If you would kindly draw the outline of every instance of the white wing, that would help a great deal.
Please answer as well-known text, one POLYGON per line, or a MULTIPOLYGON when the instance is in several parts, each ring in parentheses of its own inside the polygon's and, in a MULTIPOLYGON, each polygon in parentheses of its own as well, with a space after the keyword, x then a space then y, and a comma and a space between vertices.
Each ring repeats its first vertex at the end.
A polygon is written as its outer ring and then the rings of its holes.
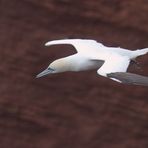
MULTIPOLYGON (((100 75, 107 77, 108 74, 118 72, 126 72, 130 62, 130 59, 129 58, 125 56, 121 56, 117 54, 113 54, 109 56, 108 57, 105 61, 106 62, 102 65, 100 69, 98 69, 97 73, 100 75)), ((110 78, 116 81, 120 82, 121 81, 115 78, 110 78)))
POLYGON ((148 77, 126 72, 130 62, 130 59, 128 57, 117 55, 113 55, 115 56, 110 56, 101 67, 97 72, 97 73, 101 75, 109 78, 118 82, 129 84, 135 85, 139 85, 148 86, 148 77))
POLYGON ((56 40, 50 41, 45 44, 45 46, 57 45, 62 44, 68 44, 73 46, 74 48, 75 46, 76 51, 80 53, 84 53, 85 51, 85 54, 88 50, 89 53, 92 52, 92 51, 97 49, 101 47, 99 46, 103 46, 103 44, 99 43, 94 40, 86 39, 63 39, 59 40, 56 40))

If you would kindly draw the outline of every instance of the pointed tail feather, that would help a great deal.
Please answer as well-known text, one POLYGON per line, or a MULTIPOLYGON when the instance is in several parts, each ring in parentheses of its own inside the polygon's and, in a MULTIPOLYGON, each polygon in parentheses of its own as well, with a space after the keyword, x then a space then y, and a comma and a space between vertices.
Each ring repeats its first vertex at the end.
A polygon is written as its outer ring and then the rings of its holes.
POLYGON ((148 53, 148 48, 146 48, 142 49, 133 51, 132 59, 133 57, 133 59, 139 56, 144 55, 148 53))

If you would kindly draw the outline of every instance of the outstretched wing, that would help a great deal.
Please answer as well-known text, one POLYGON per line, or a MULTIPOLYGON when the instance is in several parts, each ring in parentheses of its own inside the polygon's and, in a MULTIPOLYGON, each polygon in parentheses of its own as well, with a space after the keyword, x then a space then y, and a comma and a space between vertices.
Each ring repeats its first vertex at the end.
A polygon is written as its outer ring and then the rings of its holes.
POLYGON ((136 74, 125 72, 117 72, 113 73, 110 73, 106 75, 110 78, 113 78, 118 80, 122 82, 122 83, 129 84, 139 85, 148 86, 148 77, 144 76, 143 76, 136 74))
POLYGON ((123 83, 129 84, 138 85, 148 86, 148 77, 139 75, 138 74, 134 74, 132 73, 126 72, 129 64, 130 63, 130 59, 127 57, 118 55, 117 53, 116 55, 112 55, 109 57, 108 58, 102 66, 97 72, 97 73, 101 75, 109 78, 118 82, 123 83))
POLYGON ((97 49, 99 46, 103 46, 103 44, 99 43, 94 40, 86 39, 62 39, 60 40, 56 40, 50 41, 45 44, 45 46, 57 45, 62 44, 68 44, 73 46, 74 48, 75 46, 76 51, 81 53, 82 52, 86 51, 85 52, 92 50, 91 51, 94 49, 97 49))
POLYGON ((130 59, 128 57, 119 55, 120 54, 114 54, 116 53, 109 55, 108 56, 105 61, 105 62, 101 67, 101 68, 97 70, 97 73, 100 75, 107 77, 107 74, 117 72, 126 72, 130 62, 130 59))

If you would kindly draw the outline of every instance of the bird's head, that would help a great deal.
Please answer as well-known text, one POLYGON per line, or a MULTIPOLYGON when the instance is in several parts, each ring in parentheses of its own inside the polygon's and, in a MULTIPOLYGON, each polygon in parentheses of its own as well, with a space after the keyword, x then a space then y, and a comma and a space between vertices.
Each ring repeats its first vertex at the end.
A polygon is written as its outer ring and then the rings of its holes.
POLYGON ((67 62, 67 59, 66 61, 63 57, 62 59, 59 59, 54 61, 43 71, 36 76, 36 78, 37 78, 50 74, 59 73, 67 71, 70 71, 70 67, 71 67, 69 62, 67 62))

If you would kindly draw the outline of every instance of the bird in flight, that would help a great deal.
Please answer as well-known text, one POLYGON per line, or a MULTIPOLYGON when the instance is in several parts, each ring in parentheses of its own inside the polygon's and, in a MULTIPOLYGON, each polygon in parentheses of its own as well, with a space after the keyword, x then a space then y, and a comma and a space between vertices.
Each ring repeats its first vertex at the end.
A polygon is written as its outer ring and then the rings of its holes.
POLYGON ((59 40, 56 40, 50 41, 45 44, 45 46, 48 46, 62 44, 67 44, 71 45, 76 49, 77 53, 74 54, 63 58, 58 59, 52 62, 44 71, 40 73, 36 76, 37 78, 50 74, 59 73, 69 71, 76 71, 74 72, 88 70, 97 69, 97 74, 111 79, 117 82, 129 84, 140 85, 148 86, 148 77, 135 74, 127 72, 127 69, 131 61, 135 61, 137 57, 145 54, 148 53, 148 48, 146 48, 138 50, 130 51, 132 50, 125 49, 118 47, 107 47, 100 43, 94 40, 86 39, 63 39, 59 40))

